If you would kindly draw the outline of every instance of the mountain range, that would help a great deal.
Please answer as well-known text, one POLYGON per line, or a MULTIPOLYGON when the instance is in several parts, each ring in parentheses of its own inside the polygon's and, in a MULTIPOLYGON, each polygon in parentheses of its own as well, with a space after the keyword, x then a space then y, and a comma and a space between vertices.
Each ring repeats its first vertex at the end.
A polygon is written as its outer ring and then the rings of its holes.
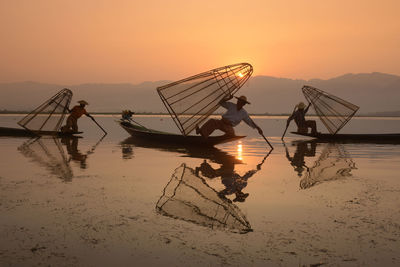
MULTIPOLYGON (((251 104, 245 107, 249 113, 266 114, 275 114, 290 113, 299 101, 306 101, 301 91, 302 85, 311 85, 360 106, 359 115, 378 114, 400 114, 400 76, 375 72, 373 73, 347 74, 327 80, 317 79, 306 80, 281 78, 266 76, 253 76, 236 95, 246 95, 251 104)), ((76 85, 49 84, 33 82, 0 83, 0 110, 16 111, 20 110, 27 111, 31 110, 49 98, 63 88, 70 88, 74 94, 73 103, 83 98, 90 103, 87 109, 91 112, 118 112, 124 109, 130 109, 136 112, 161 113, 167 112, 156 91, 157 87, 168 83, 171 81, 156 81, 137 84, 122 83, 118 84, 110 84, 92 83, 76 85)))

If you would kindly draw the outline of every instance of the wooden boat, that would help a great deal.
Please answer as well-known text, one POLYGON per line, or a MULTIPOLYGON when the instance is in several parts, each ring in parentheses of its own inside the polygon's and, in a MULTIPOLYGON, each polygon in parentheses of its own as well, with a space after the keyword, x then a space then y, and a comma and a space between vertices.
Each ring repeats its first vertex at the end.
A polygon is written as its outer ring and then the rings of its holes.
POLYGON ((351 119, 355 114, 359 108, 358 106, 351 103, 338 97, 311 86, 304 85, 302 89, 304 95, 308 102, 313 106, 316 113, 321 121, 325 126, 329 133, 319 133, 315 134, 298 132, 292 132, 293 134, 315 138, 319 141, 326 142, 353 143, 365 143, 396 144, 400 144, 400 133, 378 134, 340 134, 338 133, 351 119))
POLYGON ((373 143, 400 144, 400 133, 378 134, 335 134, 319 133, 314 135, 309 133, 290 132, 297 135, 312 137, 322 141, 332 142, 351 143, 373 143))
POLYGON ((186 136, 178 134, 168 133, 150 129, 140 126, 132 124, 132 123, 120 120, 121 121, 117 121, 123 129, 124 129, 133 137, 139 140, 150 141, 179 145, 184 146, 212 146, 240 139, 246 136, 228 136, 224 135, 220 136, 211 136, 206 139, 201 136, 194 136, 190 135, 186 136))
POLYGON ((0 127, 0 136, 6 136, 27 137, 32 137, 45 135, 56 136, 61 136, 59 137, 66 136, 70 136, 83 133, 84 132, 76 132, 72 133, 72 132, 65 133, 58 131, 30 131, 22 128, 18 128, 0 127))

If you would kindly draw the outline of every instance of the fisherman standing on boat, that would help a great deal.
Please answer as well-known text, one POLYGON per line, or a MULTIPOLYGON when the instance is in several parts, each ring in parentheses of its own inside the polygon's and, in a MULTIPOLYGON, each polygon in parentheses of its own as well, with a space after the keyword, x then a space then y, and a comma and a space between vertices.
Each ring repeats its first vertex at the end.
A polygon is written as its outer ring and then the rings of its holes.
POLYGON ((317 135, 316 122, 313 120, 307 120, 305 119, 305 115, 308 111, 311 104, 311 102, 306 108, 306 105, 302 102, 301 102, 295 107, 297 108, 287 120, 287 124, 286 127, 288 127, 292 119, 293 121, 293 118, 298 128, 297 132, 302 133, 306 133, 308 132, 308 128, 311 128, 311 134, 315 135, 316 133, 317 135))
POLYGON ((260 135, 264 134, 263 133, 262 129, 257 125, 254 122, 249 116, 247 112, 243 107, 245 105, 250 103, 245 96, 235 97, 237 100, 237 104, 228 101, 234 97, 232 95, 228 98, 222 99, 219 104, 227 110, 220 120, 214 119, 210 119, 200 128, 196 125, 196 133, 201 134, 204 138, 208 138, 209 135, 217 129, 223 131, 226 135, 231 136, 235 136, 234 127, 239 124, 242 120, 251 127, 257 129, 260 135))
POLYGON ((67 119, 66 125, 61 128, 62 133, 63 132, 78 132, 78 128, 77 121, 82 115, 85 115, 89 117, 93 120, 95 119, 85 110, 85 106, 89 104, 85 100, 81 100, 77 102, 81 105, 77 105, 75 106, 70 110, 70 114, 67 119))

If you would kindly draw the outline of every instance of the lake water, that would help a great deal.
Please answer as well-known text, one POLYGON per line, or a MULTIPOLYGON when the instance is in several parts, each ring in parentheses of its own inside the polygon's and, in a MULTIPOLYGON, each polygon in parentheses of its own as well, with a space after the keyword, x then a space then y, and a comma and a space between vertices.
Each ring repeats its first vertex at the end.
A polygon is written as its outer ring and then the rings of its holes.
MULTIPOLYGON (((275 148, 271 153, 264 139, 243 123, 236 128, 236 134, 247 135, 244 139, 204 150, 164 147, 134 142, 124 130, 114 122, 115 117, 97 115, 96 119, 109 133, 102 137, 102 131, 88 118, 79 119, 80 130, 85 131, 79 139, 42 138, 38 139, 0 137, 0 266, 52 265, 57 266, 139 266, 143 265, 184 266, 224 265, 243 266, 310 266, 399 266, 400 260, 400 145, 372 144, 334 144, 320 143, 287 133, 284 144, 280 139, 285 127, 286 117, 255 117, 255 121, 263 128, 265 135, 275 148)), ((400 133, 400 118, 355 118, 343 129, 342 133, 400 133)), ((178 132, 169 116, 137 116, 133 118, 147 127, 165 131, 178 132)), ((21 116, 1 115, 0 126, 15 127, 21 116)))

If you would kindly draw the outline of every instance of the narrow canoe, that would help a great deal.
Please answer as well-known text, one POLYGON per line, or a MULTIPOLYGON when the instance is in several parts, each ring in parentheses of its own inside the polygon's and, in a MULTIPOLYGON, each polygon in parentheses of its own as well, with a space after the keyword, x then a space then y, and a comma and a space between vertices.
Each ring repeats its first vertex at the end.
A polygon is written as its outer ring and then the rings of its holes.
POLYGON ((381 143, 396 144, 400 144, 400 133, 378 134, 335 134, 335 135, 323 133, 319 133, 314 135, 309 133, 290 132, 291 133, 304 136, 316 138, 322 141, 334 142, 357 143, 381 143))
POLYGON ((151 141, 163 143, 173 144, 185 146, 212 146, 216 145, 237 140, 246 137, 244 136, 228 136, 224 135, 220 136, 211 136, 206 139, 201 136, 185 136, 178 134, 163 132, 158 131, 135 125, 131 123, 123 121, 118 121, 119 125, 129 133, 132 137, 143 140, 147 141, 151 141))
POLYGON ((0 127, 0 136, 4 136, 31 137, 44 135, 59 136, 71 136, 75 134, 80 134, 84 132, 66 133, 55 131, 37 131, 33 132, 22 128, 18 128, 0 127))

